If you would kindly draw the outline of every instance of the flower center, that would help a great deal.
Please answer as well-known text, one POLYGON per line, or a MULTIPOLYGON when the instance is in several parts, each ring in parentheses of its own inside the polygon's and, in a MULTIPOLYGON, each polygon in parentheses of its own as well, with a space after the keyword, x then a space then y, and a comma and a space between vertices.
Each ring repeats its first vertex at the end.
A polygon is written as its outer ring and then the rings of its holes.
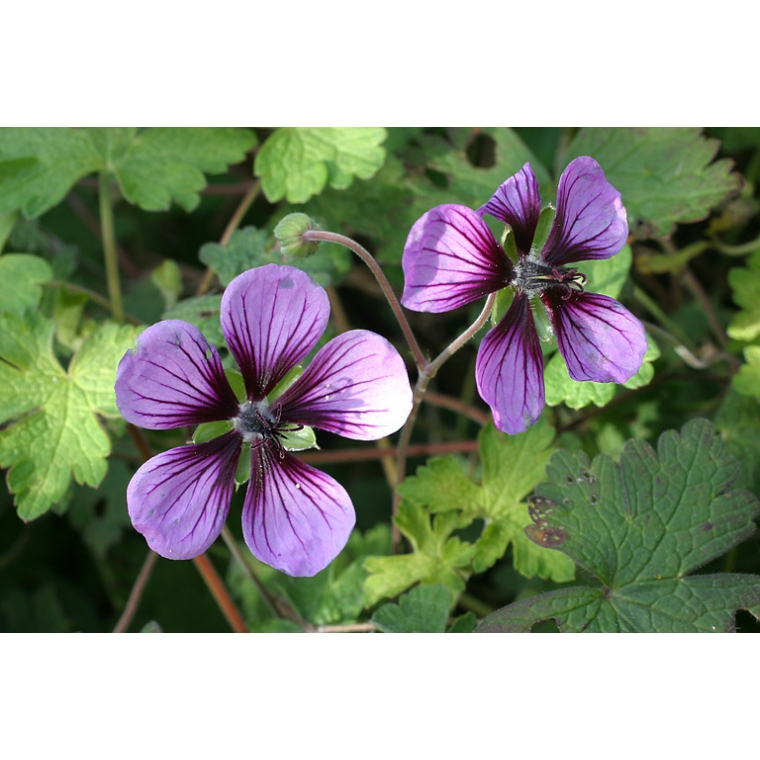
POLYGON ((527 257, 515 265, 515 277, 512 283, 529 295, 533 295, 549 289, 559 290, 563 299, 568 300, 574 292, 583 292, 586 281, 586 276, 575 268, 555 267, 527 257))
POLYGON ((239 415, 233 420, 235 429, 240 432, 247 443, 256 440, 275 438, 280 421, 280 407, 273 411, 267 402, 263 401, 256 402, 246 401, 240 405, 239 415))

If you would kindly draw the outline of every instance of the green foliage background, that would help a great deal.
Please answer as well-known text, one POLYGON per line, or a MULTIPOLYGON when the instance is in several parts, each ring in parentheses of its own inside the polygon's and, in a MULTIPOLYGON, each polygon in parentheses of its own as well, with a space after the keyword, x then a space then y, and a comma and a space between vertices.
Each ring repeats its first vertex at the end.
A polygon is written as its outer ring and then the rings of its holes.
MULTIPOLYGON (((115 407, 112 388, 117 363, 142 328, 164 317, 190 320, 224 351, 218 315, 222 290, 239 272, 271 261, 301 266, 330 291, 334 307, 328 338, 348 324, 384 334, 408 357, 402 336, 367 269, 344 249, 326 243, 312 259, 291 260, 281 252, 271 232, 286 213, 304 212, 325 228, 357 238, 379 261, 400 293, 403 244, 415 219, 438 203, 481 206, 504 180, 529 161, 539 179, 543 201, 553 201, 561 169, 575 156, 592 155, 621 194, 630 219, 630 244, 613 259, 584 266, 589 290, 617 297, 646 323, 650 344, 644 368, 624 386, 572 382, 557 352, 547 345, 547 408, 538 426, 513 438, 495 431, 474 387, 473 368, 480 334, 444 365, 431 390, 474 410, 468 417, 440 404, 424 402, 412 441, 429 452, 411 458, 396 524, 404 540, 402 553, 391 555, 391 493, 378 458, 319 464, 348 488, 357 510, 357 529, 341 557, 313 579, 290 579, 243 554, 266 590, 263 594, 220 541, 208 553, 251 630, 287 632, 328 626, 391 632, 468 632, 477 630, 760 630, 752 615, 760 612, 760 542, 754 528, 760 484, 760 229, 758 213, 760 129, 295 128, 267 129, 0 129, 0 458, 7 488, 0 489, 0 631, 106 631, 115 628, 147 554, 146 542, 128 524, 124 488, 144 456, 115 407), (662 471, 674 510, 655 533, 621 521, 631 503, 624 473, 639 467, 643 485, 662 471), (104 205, 112 208, 125 320, 112 320, 102 240, 104 205), (651 540, 673 548, 642 575, 608 573, 610 563, 625 566, 651 540), (693 557, 682 533, 719 524, 735 513, 736 524, 693 557), (591 503, 582 478, 586 471, 597 480, 604 504, 591 503), (687 462, 703 479, 676 476, 668 462, 687 462), (568 511, 564 498, 584 506, 568 511)), ((230 629, 192 563, 158 560, 129 630, 222 631, 230 629)), ((443 315, 408 314, 424 351, 433 357, 472 321, 480 305, 443 315)), ((184 443, 183 430, 144 434, 153 453, 184 443)), ((324 453, 357 447, 347 441, 320 433, 324 453)), ((236 495, 228 525, 240 540, 240 497, 236 495)), ((636 520, 647 520, 654 507, 641 495, 636 520)))

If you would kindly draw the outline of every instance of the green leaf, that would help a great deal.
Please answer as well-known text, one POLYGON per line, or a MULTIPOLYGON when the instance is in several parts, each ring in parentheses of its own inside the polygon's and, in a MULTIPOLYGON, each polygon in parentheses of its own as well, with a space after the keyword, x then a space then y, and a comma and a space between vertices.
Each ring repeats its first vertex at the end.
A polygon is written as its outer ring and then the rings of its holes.
POLYGON ((11 253, 0 256, 0 309, 5 312, 10 312, 20 316, 26 308, 34 309, 38 306, 42 292, 41 285, 53 279, 53 273, 49 265, 40 257, 27 254, 16 254, 11 253))
POLYGON ((372 606, 382 599, 395 597, 417 582, 438 583, 447 587, 452 594, 452 603, 465 588, 465 579, 469 574, 465 569, 471 564, 476 547, 450 534, 457 526, 458 515, 451 513, 438 515, 431 519, 429 511, 422 507, 402 502, 395 520, 401 531, 409 540, 413 548, 412 554, 390 556, 370 557, 364 563, 365 569, 370 573, 364 584, 365 606, 372 606))
POLYGON ((545 398, 547 406, 555 406, 562 403, 573 409, 580 409, 592 403, 600 408, 604 406, 614 397, 615 383, 599 383, 591 381, 575 381, 569 375, 565 361, 559 352, 555 352, 548 361, 545 368, 545 398))
POLYGON ((113 168, 125 198, 144 209, 155 211, 168 209, 173 201, 191 212, 200 202, 199 192, 206 186, 204 173, 217 174, 226 172, 228 165, 238 163, 244 159, 246 154, 257 142, 255 135, 248 129, 224 128, 151 128, 133 137, 125 151, 114 163, 113 168))
POLYGON ((69 128, 1 128, 0 133, 0 213, 8 213, 20 209, 27 218, 36 217, 60 202, 79 179, 103 168, 103 159, 86 132, 69 128))
POLYGON ((0 252, 1 252, 12 231, 18 217, 17 213, 11 213, 9 214, 0 214, 0 252))
POLYGON ((676 223, 693 222, 705 218, 711 210, 740 190, 743 181, 739 175, 731 173, 733 162, 725 158, 711 163, 720 146, 719 141, 701 136, 699 128, 584 128, 576 136, 565 155, 565 163, 579 156, 590 155, 599 162, 609 182, 620 192, 628 214, 628 222, 632 234, 638 237, 659 237, 671 234, 676 223))
MULTIPOLYGON (((363 560, 370 555, 389 554, 391 546, 390 530, 388 524, 380 524, 362 534, 354 530, 345 549, 327 568, 310 578, 292 578, 281 573, 255 559, 245 550, 249 562, 270 593, 287 604, 305 620, 315 625, 335 625, 356 623, 365 605, 363 587, 367 572, 363 567, 363 560)), ((241 597, 244 616, 259 630, 263 630, 261 621, 271 615, 261 599, 260 593, 233 563, 230 574, 230 587, 241 597)))
POLYGON ((739 372, 733 377, 733 385, 736 390, 743 394, 760 398, 760 346, 754 345, 745 347, 744 354, 747 363, 742 365, 739 372))
POLYGON ((481 485, 477 485, 465 475, 456 459, 450 456, 433 458, 399 486, 399 492, 403 498, 396 521, 399 528, 412 544, 413 554, 369 559, 365 565, 371 573, 366 585, 368 604, 397 595, 417 582, 442 583, 455 595, 464 589, 464 581, 473 572, 483 572, 503 556, 510 544, 513 548, 515 569, 528 577, 538 576, 559 582, 571 580, 574 574, 572 562, 558 554, 543 550, 527 539, 523 530, 528 519, 528 508, 524 499, 545 476, 545 467, 551 455, 554 432, 548 424, 542 421, 525 432, 515 436, 504 435, 489 424, 481 431, 480 448, 483 469, 481 485), (452 535, 452 531, 470 526, 477 519, 483 520, 484 528, 474 544, 452 535))
POLYGON ((206 185, 204 173, 225 173, 228 164, 240 162, 257 141, 251 130, 220 128, 156 128, 139 131, 133 128, 5 128, 0 130, 0 214, 20 209, 27 218, 38 216, 59 203, 79 179, 95 172, 106 171, 114 173, 127 200, 147 210, 165 210, 173 200, 190 212, 199 203, 199 192, 206 185))
POLYGON ((96 415, 118 417, 113 386, 118 363, 128 348, 132 347, 139 329, 107 323, 88 337, 65 372, 52 352, 52 342, 55 325, 38 314, 28 312, 23 317, 7 314, 0 316, 0 385, 4 388, 0 400, 0 422, 8 423, 0 432, 0 466, 9 467, 8 488, 15 494, 19 515, 23 520, 30 520, 44 513, 63 497, 73 475, 77 482, 97 487, 106 473, 110 442, 96 415))
POLYGON ((445 633, 469 633, 473 632, 477 624, 477 619, 473 612, 468 612, 455 619, 445 633))
POLYGON ((734 388, 729 388, 717 413, 714 421, 726 444, 728 453, 737 458, 742 463, 742 475, 737 485, 748 488, 756 493, 760 493, 760 400, 756 397, 739 394, 734 388))
POLYGON ((534 623, 552 617, 562 631, 732 631, 735 610, 743 608, 760 617, 760 576, 721 574, 688 577, 689 573, 749 537, 756 530, 752 520, 760 505, 753 493, 732 488, 739 471, 739 462, 724 455, 724 444, 709 421, 698 419, 688 422, 680 432, 669 431, 660 436, 657 453, 644 441, 631 440, 624 446, 619 465, 602 453, 590 463, 584 452, 557 451, 546 471, 550 482, 539 485, 532 500, 531 515, 533 522, 525 531, 538 544, 561 551, 598 580, 600 586, 567 588, 520 601, 490 615, 478 628, 479 632, 528 630, 534 623))
POLYGON ((441 585, 420 585, 399 598, 399 604, 391 603, 382 606, 373 615, 371 621, 385 633, 440 633, 444 632, 448 617, 450 598, 448 589, 441 585))
POLYGON ((220 311, 222 296, 217 294, 212 294, 184 299, 163 313, 162 319, 176 319, 186 321, 198 327, 207 339, 212 343, 218 346, 223 345, 224 341, 220 321, 220 311))
POLYGON ((82 486, 77 487, 67 511, 68 519, 81 531, 82 539, 97 557, 103 559, 110 548, 117 544, 126 528, 130 525, 126 501, 126 490, 133 474, 122 461, 114 459, 110 461, 107 473, 97 490, 82 486))
POLYGON ((620 252, 608 259, 583 261, 578 263, 578 268, 586 277, 585 289, 589 291, 606 295, 617 300, 628 277, 632 262, 632 252, 630 246, 625 245, 620 252))
MULTIPOLYGON (((599 383, 591 381, 575 381, 570 376, 565 362, 562 356, 557 352, 551 356, 545 367, 545 383, 546 405, 553 406, 563 403, 572 409, 580 409, 592 404, 602 408, 613 398, 617 385, 613 383, 599 383)), ((648 384, 654 376, 654 367, 652 362, 660 356, 659 346, 648 334, 648 347, 640 370, 623 385, 627 388, 637 388, 648 384)))
POLYGON ((305 259, 286 256, 274 246, 268 245, 269 237, 268 232, 251 227, 246 227, 234 232, 227 246, 211 243, 204 244, 200 249, 199 258, 204 264, 214 269, 223 285, 227 286, 235 277, 247 270, 270 263, 283 264, 299 268, 325 287, 340 282, 351 268, 351 254, 347 250, 335 245, 321 245, 317 253, 305 259))
POLYGON ((463 129, 449 130, 449 140, 433 135, 423 135, 418 138, 420 165, 407 166, 397 156, 390 156, 371 182, 355 184, 350 193, 340 193, 327 189, 311 201, 304 210, 325 228, 340 230, 350 235, 360 234, 373 241, 372 252, 380 261, 399 264, 410 229, 420 216, 435 206, 446 203, 456 203, 476 208, 484 204, 504 181, 529 160, 545 190, 550 188, 549 174, 514 131, 506 128, 463 129), (488 166, 476 166, 469 156, 470 149, 479 139, 490 143, 493 163, 488 166), (367 214, 367 208, 383 209, 383 213, 367 214), (438 179, 430 179, 433 173, 438 179))
POLYGON ((289 203, 303 203, 313 196, 320 193, 328 183, 332 188, 343 190, 351 185, 355 177, 367 179, 373 176, 383 164, 386 153, 381 146, 387 135, 384 128, 337 128, 325 127, 315 128, 297 127, 293 128, 279 128, 267 139, 256 157, 254 170, 256 175, 261 177, 263 191, 270 203, 286 198, 289 203))
POLYGON ((733 292, 733 298, 737 305, 741 307, 741 311, 734 317, 727 329, 728 335, 736 340, 751 341, 760 336, 760 251, 756 251, 747 261, 747 267, 732 268, 728 274, 728 280, 733 292))

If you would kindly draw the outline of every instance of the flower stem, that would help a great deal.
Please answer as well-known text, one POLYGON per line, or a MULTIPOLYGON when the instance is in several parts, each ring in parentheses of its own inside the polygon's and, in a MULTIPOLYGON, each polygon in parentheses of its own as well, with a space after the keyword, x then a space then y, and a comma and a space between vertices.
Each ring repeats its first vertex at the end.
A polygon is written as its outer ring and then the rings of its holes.
POLYGON ((407 457, 413 429, 422 399, 426 391, 429 382, 435 375, 443 363, 447 360, 471 338, 475 335, 486 322, 490 314, 497 294, 492 292, 488 297, 480 314, 473 324, 444 349, 433 361, 424 368, 420 368, 417 382, 414 389, 413 408, 402 430, 397 448, 396 471, 396 486, 394 493, 392 508, 392 536, 394 553, 400 548, 401 536, 395 521, 401 498, 397 488, 405 477, 407 457))
POLYGON ((303 239, 307 241, 314 241, 331 242, 347 248, 356 254, 368 267, 377 281, 397 319, 415 360, 418 369, 427 369, 427 362, 413 333, 399 302, 382 269, 376 260, 365 248, 355 241, 341 234, 320 230, 307 230, 303 235, 303 239))
POLYGON ((248 629, 241 615, 213 565, 205 553, 193 559, 195 565, 220 609, 233 630, 238 633, 248 633, 248 629))
POLYGON ((122 304, 113 214, 110 192, 110 172, 102 171, 99 175, 99 181, 98 185, 100 218, 106 274, 110 305, 114 320, 121 323, 124 317, 122 304))
POLYGON ((226 523, 222 529, 222 537, 236 562, 245 575, 256 587, 270 612, 276 617, 279 616, 276 606, 271 596, 251 567, 246 561, 239 548, 238 544, 226 523))
POLYGON ((142 595, 154 568, 158 555, 150 549, 138 576, 133 586, 124 610, 112 632, 115 633, 121 633, 126 632, 139 605, 142 595))
MULTIPOLYGON (((218 245, 227 246, 233 234, 239 227, 246 213, 257 197, 261 188, 261 184, 260 180, 256 180, 250 187, 233 214, 224 231, 218 245)), ((202 280, 196 292, 196 296, 200 296, 206 293, 210 286, 216 273, 210 266, 206 271, 202 280)))

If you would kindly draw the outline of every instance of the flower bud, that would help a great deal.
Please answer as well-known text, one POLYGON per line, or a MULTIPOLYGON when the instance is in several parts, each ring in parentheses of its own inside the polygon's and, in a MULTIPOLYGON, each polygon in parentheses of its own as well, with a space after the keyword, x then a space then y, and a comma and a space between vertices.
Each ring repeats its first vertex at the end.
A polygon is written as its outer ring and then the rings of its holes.
POLYGON ((281 250, 285 255, 296 258, 306 258, 316 253, 320 241, 308 241, 303 238, 304 233, 310 230, 318 230, 319 228, 313 220, 304 213, 292 213, 283 218, 275 228, 274 235, 281 245, 281 250))

